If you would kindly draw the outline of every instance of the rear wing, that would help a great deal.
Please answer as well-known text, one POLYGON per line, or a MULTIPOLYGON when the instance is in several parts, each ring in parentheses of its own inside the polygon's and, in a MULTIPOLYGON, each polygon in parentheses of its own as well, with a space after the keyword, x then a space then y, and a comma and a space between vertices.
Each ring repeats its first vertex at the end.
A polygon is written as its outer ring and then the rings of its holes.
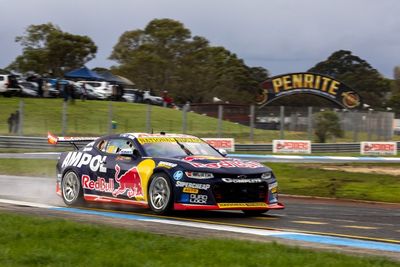
POLYGON ((60 143, 68 143, 72 145, 77 149, 79 149, 77 145, 75 144, 80 143, 87 143, 93 141, 94 141, 99 138, 97 137, 59 137, 48 132, 48 137, 47 135, 48 141, 48 143, 52 145, 56 145, 60 143))

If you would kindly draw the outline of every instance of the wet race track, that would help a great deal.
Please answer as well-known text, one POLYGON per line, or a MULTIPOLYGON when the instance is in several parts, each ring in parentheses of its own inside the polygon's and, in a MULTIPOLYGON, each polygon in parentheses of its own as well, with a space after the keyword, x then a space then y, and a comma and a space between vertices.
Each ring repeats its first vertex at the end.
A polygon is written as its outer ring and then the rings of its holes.
POLYGON ((389 204, 360 202, 281 196, 280 201, 286 205, 286 209, 279 211, 271 211, 261 216, 253 217, 246 217, 239 211, 176 212, 168 216, 155 216, 148 210, 129 207, 118 207, 114 206, 102 207, 97 205, 83 208, 75 209, 66 208, 60 197, 55 194, 55 179, 47 178, 7 176, 0 174, 0 209, 32 213, 32 209, 25 209, 33 203, 38 203, 48 205, 49 209, 42 209, 36 213, 41 214, 57 212, 64 215, 70 213, 79 214, 81 220, 94 221, 104 220, 111 223, 115 221, 124 225, 135 224, 135 229, 149 230, 146 225, 158 224, 156 232, 169 234, 173 233, 178 234, 182 228, 182 235, 197 236, 221 236, 221 234, 206 233, 210 231, 223 231, 226 237, 234 237, 233 233, 244 235, 258 235, 293 241, 297 244, 317 244, 317 247, 326 247, 336 249, 348 248, 352 252, 362 252, 370 254, 385 255, 398 259, 400 254, 400 204, 389 204), (19 201, 30 202, 24 205, 19 201))

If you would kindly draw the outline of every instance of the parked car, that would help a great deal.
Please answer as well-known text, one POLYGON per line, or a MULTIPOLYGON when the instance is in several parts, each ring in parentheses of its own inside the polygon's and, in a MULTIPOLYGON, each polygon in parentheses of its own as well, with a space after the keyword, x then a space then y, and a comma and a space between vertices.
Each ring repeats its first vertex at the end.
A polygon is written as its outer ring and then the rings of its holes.
POLYGON ((81 93, 80 96, 83 92, 82 93, 83 87, 83 83, 85 83, 86 93, 86 98, 90 100, 104 100, 108 98, 108 94, 103 90, 96 89, 91 85, 85 82, 77 82, 76 81, 75 86, 79 87, 79 89, 81 93))
POLYGON ((23 81, 19 81, 18 83, 21 88, 21 95, 27 97, 38 97, 39 95, 38 90, 38 86, 37 84, 33 82, 23 81))
POLYGON ((161 97, 152 95, 150 91, 146 90, 143 93, 143 102, 146 103, 156 105, 162 105, 163 103, 163 98, 161 97))
POLYGON ((78 81, 78 83, 82 83, 83 82, 88 85, 92 86, 94 90, 106 95, 106 97, 110 97, 112 94, 112 87, 109 82, 103 81, 78 81))
POLYGON ((127 88, 123 90, 125 91, 124 92, 122 97, 123 101, 129 102, 131 103, 140 101, 139 100, 138 96, 139 90, 140 89, 135 89, 127 88))
POLYGON ((18 84, 17 76, 16 75, 8 74, 1 74, 0 77, 0 94, 1 92, 4 96, 19 95, 21 92, 21 88, 18 84))

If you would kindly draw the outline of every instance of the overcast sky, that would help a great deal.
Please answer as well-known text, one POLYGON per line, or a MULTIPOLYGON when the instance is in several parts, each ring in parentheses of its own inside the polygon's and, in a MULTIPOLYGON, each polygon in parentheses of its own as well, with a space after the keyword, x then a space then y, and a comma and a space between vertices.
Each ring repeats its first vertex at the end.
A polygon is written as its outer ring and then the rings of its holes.
POLYGON ((289 72, 305 71, 334 52, 341 49, 350 50, 356 55, 366 60, 386 77, 393 78, 393 68, 400 63, 400 0, 239 0, 114 0, 110 1, 94 0, 0 0, 1 11, 0 20, 0 68, 7 66, 21 51, 20 45, 14 42, 15 37, 23 34, 28 25, 51 22, 57 25, 64 31, 91 37, 99 48, 96 58, 88 63, 87 67, 108 67, 116 63, 107 59, 121 34, 127 30, 142 29, 154 18, 170 18, 182 22, 192 33, 206 38, 214 45, 220 45, 237 54, 249 66, 261 66, 268 69, 272 75, 276 75, 289 72))

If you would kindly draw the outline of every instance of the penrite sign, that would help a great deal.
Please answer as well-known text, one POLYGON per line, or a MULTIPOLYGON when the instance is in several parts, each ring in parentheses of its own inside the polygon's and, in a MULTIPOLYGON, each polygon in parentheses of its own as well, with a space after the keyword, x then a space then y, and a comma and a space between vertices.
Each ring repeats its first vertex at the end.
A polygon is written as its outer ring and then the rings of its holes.
POLYGON ((297 94, 312 94, 323 97, 335 103, 344 108, 349 109, 359 108, 362 107, 362 103, 360 95, 356 92, 341 82, 331 77, 325 75, 313 73, 291 73, 272 77, 262 83, 262 93, 257 98, 257 104, 264 106, 282 97, 297 94))

